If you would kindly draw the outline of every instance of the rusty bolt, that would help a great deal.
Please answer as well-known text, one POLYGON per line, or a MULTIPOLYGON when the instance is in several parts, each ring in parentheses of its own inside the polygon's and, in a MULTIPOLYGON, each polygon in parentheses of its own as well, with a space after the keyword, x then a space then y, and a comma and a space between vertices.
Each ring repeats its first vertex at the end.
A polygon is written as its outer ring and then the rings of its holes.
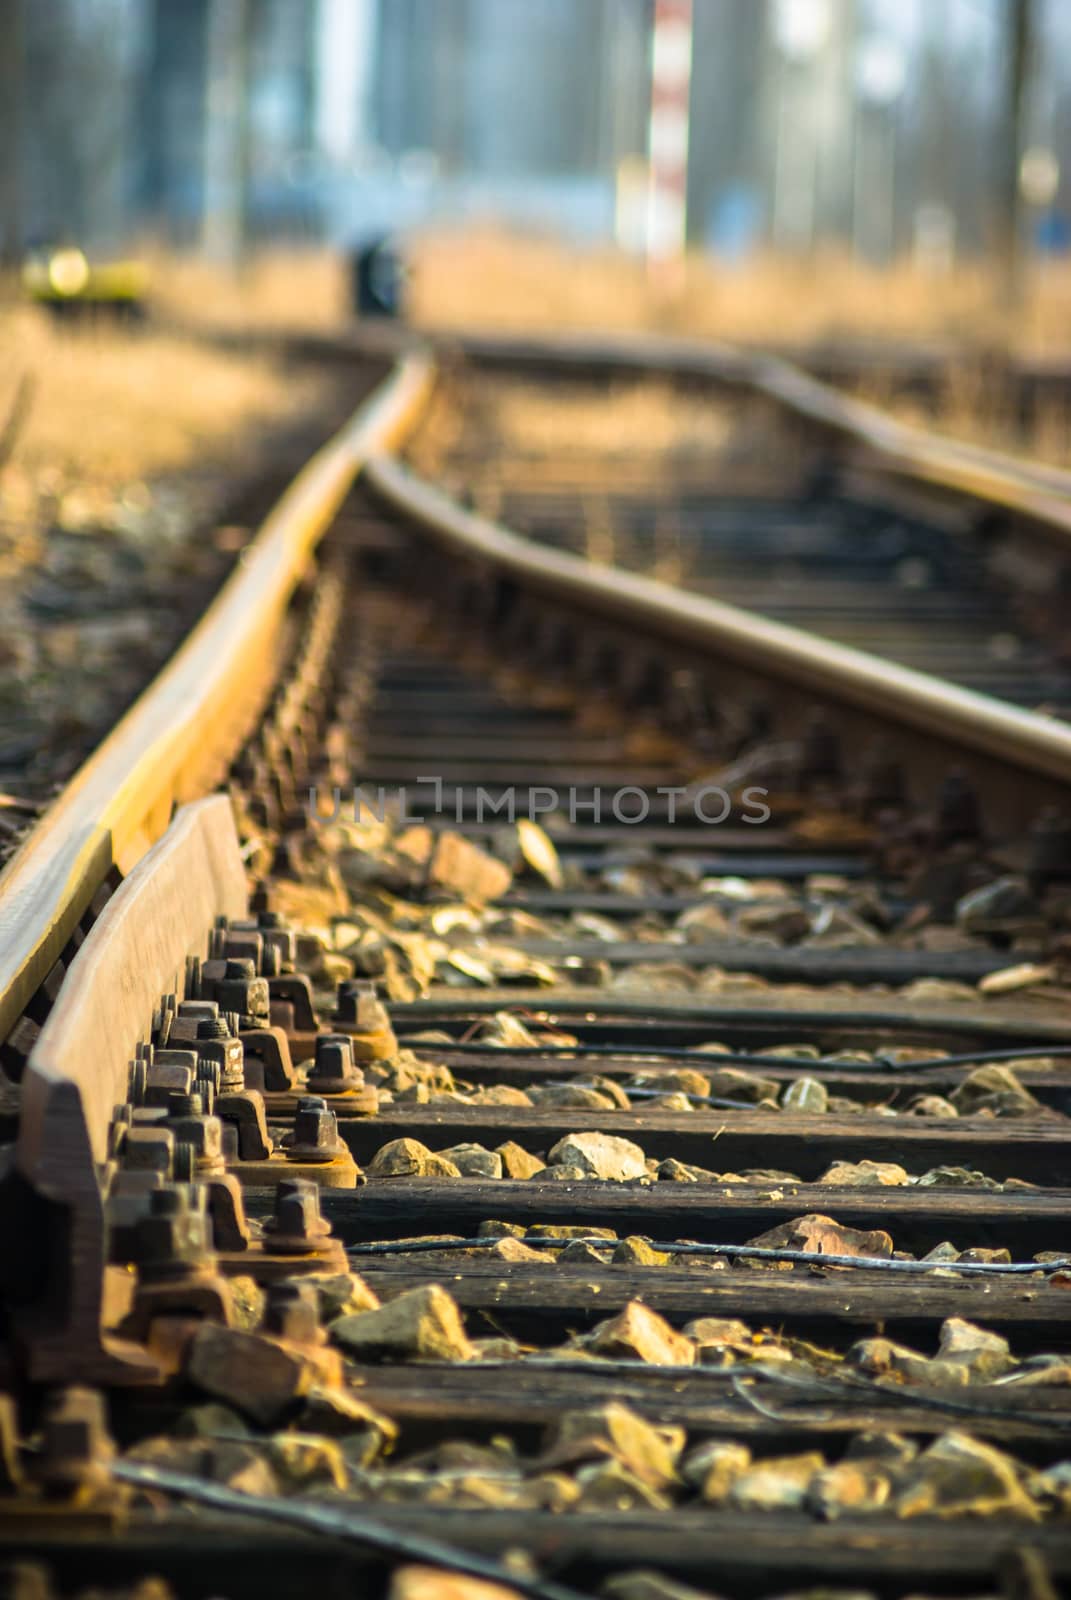
POLYGON ((198 1063, 195 1084, 195 1091, 201 1098, 205 1112, 213 1115, 215 1100, 219 1092, 221 1078, 221 1068, 218 1062, 202 1058, 198 1063))
POLYGON ((211 1084, 213 1092, 219 1094, 222 1080, 222 1065, 217 1059, 207 1056, 198 1056, 196 1060, 196 1092, 200 1092, 201 1085, 206 1082, 211 1084))
POLYGON ((185 1066, 191 1073, 196 1070, 197 1060, 197 1053, 193 1048, 167 1047, 156 1051, 153 1060, 149 1065, 150 1073, 154 1067, 177 1066, 185 1066))
POLYGON ((174 1090, 169 1093, 167 1101, 168 1119, 191 1116, 198 1116, 203 1114, 203 1103, 199 1094, 189 1090, 174 1090))
POLYGON ((229 1013, 220 1011, 216 1016, 190 1019, 195 1023, 194 1038, 198 1044, 219 1040, 225 1040, 231 1036, 231 1030, 228 1018, 229 1013))
POLYGON ((264 1331, 297 1343, 310 1344, 323 1342, 323 1335, 319 1325, 319 1301, 314 1288, 309 1284, 290 1281, 282 1281, 269 1285, 263 1323, 264 1331))
POLYGON ((149 1213, 137 1223, 135 1239, 135 1256, 142 1277, 150 1282, 183 1277, 206 1264, 212 1255, 211 1229, 206 1210, 206 1192, 200 1184, 175 1183, 151 1193, 149 1213))
POLYGON ((168 1050, 159 1054, 169 1059, 155 1061, 148 1069, 143 1099, 145 1106, 168 1106, 174 1093, 187 1094, 192 1092, 196 1057, 192 1051, 168 1050))
POLYGON ((321 1216, 318 1185, 307 1179, 290 1179, 280 1181, 277 1186, 273 1216, 264 1222, 264 1246, 267 1252, 278 1254, 309 1254, 320 1248, 331 1234, 330 1224, 321 1216))
POLYGON ((153 1172, 168 1176, 172 1169, 175 1146, 175 1134, 170 1128, 149 1126, 145 1127, 132 1127, 128 1130, 121 1154, 123 1168, 128 1171, 153 1172))
POLYGON ((247 1026, 258 1026, 257 1019, 268 1020, 270 1003, 267 978, 257 975, 254 959, 228 959, 206 962, 201 969, 201 991, 215 1000, 223 1013, 234 1012, 244 1019, 248 1019, 247 1026))
POLYGON ((169 1029, 178 1000, 174 994, 169 993, 162 996, 160 1002, 153 1010, 152 1035, 153 1042, 157 1044, 164 1043, 166 1034, 169 1029))
POLYGON ((397 1042, 387 1011, 377 997, 373 983, 367 979, 353 979, 339 983, 336 1016, 338 1026, 349 1034, 355 1061, 362 1063, 390 1060, 397 1054, 397 1042))
POLYGON ((293 963, 291 958, 288 964, 284 964, 284 952, 288 953, 292 948, 292 936, 276 935, 266 935, 262 943, 262 951, 259 963, 259 971, 266 978, 279 977, 285 970, 293 970, 293 963))
POLYGON ((821 708, 814 707, 810 712, 801 742, 799 776, 803 787, 837 781, 841 770, 841 755, 839 738, 821 708))
MULTIPOLYGON (((177 1015, 173 1023, 169 1037, 170 1045, 192 1050, 199 1039, 208 1039, 218 1036, 220 1032, 218 1015, 212 1017, 192 1015, 177 1015)), ((184 1006, 189 1003, 183 1002, 184 1006)))
POLYGON ((340 981, 337 994, 336 1015, 338 1020, 350 1027, 369 1032, 378 1030, 388 1024, 386 1012, 377 997, 373 983, 365 978, 340 981))
POLYGON ((346 1153, 347 1147, 339 1137, 337 1118, 321 1097, 302 1096, 298 1102, 293 1131, 284 1143, 285 1154, 289 1160, 312 1162, 327 1162, 346 1153))
POLYGON ((221 954, 228 959, 253 959, 257 975, 265 978, 278 975, 281 970, 278 946, 266 943, 264 933, 252 923, 243 923, 228 930, 223 939, 221 954))
POLYGON ((99 1484, 107 1479, 109 1462, 115 1454, 115 1448, 108 1432, 103 1393, 81 1386, 71 1386, 48 1396, 43 1420, 40 1452, 37 1463, 37 1478, 54 1494, 67 1495, 99 1484))
POLYGON ((248 924, 218 930, 218 943, 213 952, 214 958, 228 960, 252 960, 255 973, 260 973, 263 956, 263 939, 259 930, 248 924))
POLYGON ((907 786, 902 763, 883 745, 873 751, 865 767, 860 794, 860 804, 864 816, 873 819, 888 810, 904 810, 907 804, 907 786))
POLYGON ((1056 807, 1047 807, 1038 817, 1031 829, 1029 857, 1027 871, 1033 887, 1037 890, 1054 883, 1071 881, 1071 818, 1056 807))
POLYGON ((166 1122, 167 1114, 167 1106, 143 1106, 131 1108, 131 1115, 130 1120, 132 1126, 158 1126, 166 1122))
POLYGON ((175 1095, 169 1108, 168 1124, 177 1142, 190 1145, 195 1153, 195 1169, 199 1177, 223 1172, 225 1166, 222 1147, 222 1124, 219 1118, 204 1112, 202 1098, 198 1093, 186 1096, 175 1095))
POLYGON ((224 1093, 241 1092, 245 1087, 244 1046, 240 1038, 236 1036, 225 1040, 211 1041, 204 1049, 209 1058, 219 1062, 221 1068, 219 1092, 224 1093))
POLYGON ((136 1107, 130 1101, 115 1106, 108 1132, 108 1148, 110 1157, 118 1156, 125 1142, 128 1130, 133 1123, 136 1107))
POLYGON ((177 1183, 189 1184, 194 1181, 196 1172, 197 1152, 193 1146, 183 1141, 179 1141, 175 1147, 172 1165, 172 1172, 173 1180, 177 1183))
POLYGON ((934 842, 939 848, 958 842, 975 842, 981 839, 982 829, 978 798, 975 790, 963 769, 953 768, 944 777, 938 795, 934 820, 934 842))
POLYGON ((144 1058, 139 1057, 129 1062, 128 1081, 128 1098, 130 1105, 143 1105, 147 1081, 148 1065, 144 1058))
POLYGON ((172 1034, 172 1039, 179 1038, 194 1051, 198 1061, 209 1060, 217 1062, 220 1067, 220 1092, 230 1092, 244 1088, 244 1053, 242 1044, 231 1025, 227 1014, 220 1015, 218 1006, 214 1002, 183 1002, 183 1005, 211 1006, 209 1014, 177 1017, 172 1034))
POLYGON ((333 1094, 364 1087, 364 1075, 354 1064, 353 1047, 350 1037, 344 1034, 325 1034, 317 1037, 315 1049, 315 1062, 307 1077, 308 1088, 318 1094, 333 1094))
POLYGON ((176 1020, 211 1020, 219 1017, 220 1007, 215 1000, 192 997, 184 999, 178 1004, 176 1020))

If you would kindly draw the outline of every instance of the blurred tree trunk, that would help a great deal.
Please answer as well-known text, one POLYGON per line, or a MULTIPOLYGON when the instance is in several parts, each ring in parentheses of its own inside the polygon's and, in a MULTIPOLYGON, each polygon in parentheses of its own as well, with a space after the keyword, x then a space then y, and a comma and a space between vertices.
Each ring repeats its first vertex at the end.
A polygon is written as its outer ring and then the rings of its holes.
POLYGON ((204 203, 201 238, 206 254, 234 268, 240 264, 246 240, 250 142, 249 94, 250 0, 210 0, 208 13, 204 145, 204 203))
POLYGON ((1020 174, 1033 36, 1033 0, 1007 0, 1007 27, 1004 90, 1004 115, 999 137, 1000 179, 998 202, 1000 285, 1004 305, 1011 311, 1021 303, 1023 283, 1023 210, 1021 202, 1020 174))
POLYGON ((22 253, 24 226, 22 199, 22 107, 24 62, 22 16, 22 0, 0 0, 0 263, 15 263, 22 253))
POLYGON ((436 0, 433 57, 435 77, 435 91, 432 107, 433 124, 432 143, 444 173, 455 176, 464 169, 468 152, 466 86, 471 25, 468 0, 436 0))

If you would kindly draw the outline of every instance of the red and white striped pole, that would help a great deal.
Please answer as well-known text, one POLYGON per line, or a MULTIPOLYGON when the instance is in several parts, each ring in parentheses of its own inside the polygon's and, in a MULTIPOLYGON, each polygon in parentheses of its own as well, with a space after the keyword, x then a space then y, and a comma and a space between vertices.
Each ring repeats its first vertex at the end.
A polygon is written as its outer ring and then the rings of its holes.
POLYGON ((690 88, 692 60, 693 0, 654 0, 652 39, 651 92, 648 145, 649 171, 646 237, 647 260, 653 266, 668 266, 682 260, 686 242, 690 88))

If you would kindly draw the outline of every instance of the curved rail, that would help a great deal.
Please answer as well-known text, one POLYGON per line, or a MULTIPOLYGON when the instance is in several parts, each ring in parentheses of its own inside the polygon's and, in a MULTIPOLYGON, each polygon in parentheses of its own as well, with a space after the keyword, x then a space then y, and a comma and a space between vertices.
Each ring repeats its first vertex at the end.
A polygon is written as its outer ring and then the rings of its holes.
POLYGON ((113 865, 127 873, 166 828, 175 806, 205 794, 218 782, 274 682, 279 624, 288 601, 354 479, 372 453, 390 448, 412 423, 430 391, 434 367, 427 356, 411 353, 293 480, 209 609, 166 667, 64 789, 0 877, 0 1040, 7 1034, 53 966, 84 910, 113 865))
POLYGON ((1071 539, 1071 473, 905 424, 875 406, 842 392, 786 360, 712 342, 704 343, 669 337, 638 335, 565 336, 524 339, 469 335, 454 341, 463 354, 484 365, 602 367, 624 373, 652 373, 712 381, 758 393, 803 420, 871 453, 885 469, 955 494, 991 503, 1024 518, 1062 540, 1071 539))
POLYGON ((877 714, 943 742, 1065 786, 1071 785, 1071 726, 1061 723, 724 603, 631 572, 596 564, 576 555, 542 546, 467 510, 393 460, 378 456, 367 465, 366 480, 385 501, 417 522, 458 555, 483 562, 541 592, 659 636, 729 660, 796 689, 807 688, 865 713, 877 714))

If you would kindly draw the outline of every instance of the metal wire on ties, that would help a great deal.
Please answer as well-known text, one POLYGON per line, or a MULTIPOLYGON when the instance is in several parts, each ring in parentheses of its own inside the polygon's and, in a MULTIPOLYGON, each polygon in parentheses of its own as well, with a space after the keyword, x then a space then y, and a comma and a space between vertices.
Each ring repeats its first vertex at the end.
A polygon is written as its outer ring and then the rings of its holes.
MULTIPOLYGON (((658 1250, 676 1255, 706 1255, 724 1258, 796 1263, 809 1266, 827 1266, 910 1275, 923 1275, 938 1271, 959 1273, 972 1276, 1045 1276, 1071 1268, 1071 1256, 1043 1262, 1000 1262, 910 1261, 886 1257, 856 1256, 755 1245, 665 1241, 643 1238, 643 1242, 658 1250)), ((389 1240, 358 1243, 347 1246, 347 1255, 369 1256, 437 1251, 492 1248, 500 1236, 481 1236, 468 1238, 389 1240)), ((535 1248, 564 1248, 565 1243, 585 1243, 596 1248, 605 1248, 610 1241, 595 1235, 577 1239, 526 1235, 516 1236, 519 1242, 535 1248)))

